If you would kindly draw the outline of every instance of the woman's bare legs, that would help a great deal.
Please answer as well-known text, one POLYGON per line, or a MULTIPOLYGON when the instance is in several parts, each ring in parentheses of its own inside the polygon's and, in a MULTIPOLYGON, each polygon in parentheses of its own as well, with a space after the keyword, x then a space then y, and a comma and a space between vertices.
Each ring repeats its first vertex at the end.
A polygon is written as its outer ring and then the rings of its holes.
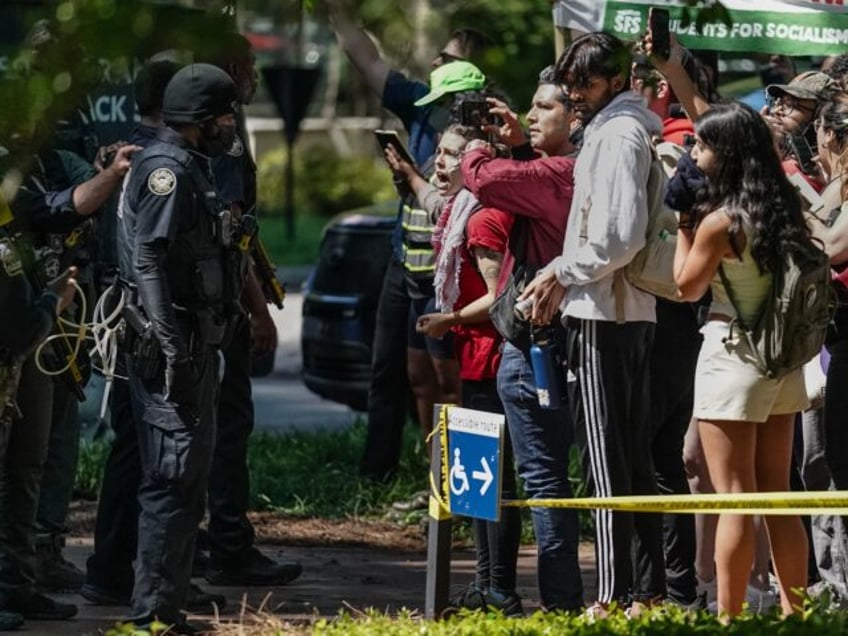
MULTIPOLYGON (((693 417, 684 439, 683 459, 690 490, 693 494, 711 494, 715 491, 704 456, 698 429, 698 420, 693 417)), ((718 519, 717 515, 697 514, 695 518, 696 548, 695 563, 696 576, 700 582, 709 583, 715 579, 715 540, 716 526, 718 519)))
MULTIPOLYGON (((781 605, 784 615, 794 613, 802 604, 802 594, 806 591, 808 558, 808 542, 805 530, 798 516, 771 515, 765 517, 775 570, 780 585, 781 605)), ((756 478, 759 492, 786 492, 790 490, 789 481, 793 436, 794 414, 773 416, 757 427, 756 456, 756 478)))
MULTIPOLYGON (((757 433, 756 424, 750 422, 732 421, 710 421, 700 420, 699 432, 710 476, 717 492, 724 493, 756 492, 756 479, 755 464, 757 433)), ((719 613, 724 613, 731 617, 738 615, 742 610, 755 550, 755 533, 751 515, 723 514, 719 516, 716 534, 715 559, 717 582, 717 600, 719 613)))

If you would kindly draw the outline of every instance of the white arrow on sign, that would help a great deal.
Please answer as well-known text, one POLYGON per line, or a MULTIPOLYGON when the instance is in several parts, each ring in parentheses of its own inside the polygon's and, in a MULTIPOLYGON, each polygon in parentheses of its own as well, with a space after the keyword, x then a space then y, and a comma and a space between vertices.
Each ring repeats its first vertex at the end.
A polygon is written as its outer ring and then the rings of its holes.
POLYGON ((485 495, 490 486, 493 481, 493 474, 485 457, 484 456, 481 460, 482 471, 472 471, 472 478, 483 482, 480 489, 480 496, 485 495))

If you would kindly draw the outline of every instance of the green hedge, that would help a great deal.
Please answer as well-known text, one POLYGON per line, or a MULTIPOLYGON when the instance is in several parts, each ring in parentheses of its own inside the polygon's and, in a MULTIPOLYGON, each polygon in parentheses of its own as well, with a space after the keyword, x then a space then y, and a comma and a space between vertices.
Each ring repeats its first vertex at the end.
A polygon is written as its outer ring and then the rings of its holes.
MULTIPOLYGON (((811 603, 805 611, 783 619, 776 614, 740 616, 725 626, 718 618, 705 612, 687 613, 673 606, 648 610, 637 618, 630 619, 620 610, 605 619, 597 620, 581 615, 538 612, 525 618, 506 618, 497 613, 463 612, 444 621, 423 621, 412 612, 402 612, 397 616, 388 616, 374 610, 354 616, 347 614, 333 620, 320 620, 311 628, 301 632, 324 636, 504 636, 551 636, 569 634, 581 636, 678 636, 694 634, 701 636, 834 636, 848 633, 848 614, 811 603)), ((260 634, 283 633, 270 630, 260 634)))
MULTIPOLYGON (((331 147, 318 145, 295 151, 295 189, 294 202, 297 212, 331 216, 340 212, 373 203, 397 198, 391 179, 391 174, 384 161, 368 156, 339 157, 331 147)), ((282 147, 264 154, 258 162, 258 206, 265 215, 282 215, 285 203, 285 182, 286 148, 282 147)))

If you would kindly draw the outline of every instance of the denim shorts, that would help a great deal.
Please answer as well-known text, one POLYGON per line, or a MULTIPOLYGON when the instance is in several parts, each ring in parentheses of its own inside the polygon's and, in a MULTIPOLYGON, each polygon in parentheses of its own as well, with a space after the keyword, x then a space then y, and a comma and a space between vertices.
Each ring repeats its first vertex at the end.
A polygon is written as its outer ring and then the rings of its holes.
POLYGON ((429 313, 436 313, 435 299, 431 297, 412 299, 408 316, 408 345, 409 349, 425 350, 435 359, 451 359, 455 356, 452 331, 448 331, 441 339, 432 338, 416 331, 416 325, 419 317, 429 313))

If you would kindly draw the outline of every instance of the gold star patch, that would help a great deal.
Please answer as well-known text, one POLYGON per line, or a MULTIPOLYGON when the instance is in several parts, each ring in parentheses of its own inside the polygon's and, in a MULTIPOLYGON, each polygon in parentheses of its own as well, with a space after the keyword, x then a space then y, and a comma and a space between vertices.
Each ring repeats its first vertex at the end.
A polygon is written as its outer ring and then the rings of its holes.
POLYGON ((160 168, 153 171, 148 178, 148 187, 151 193, 160 196, 164 196, 170 194, 174 189, 176 185, 176 176, 172 170, 165 168, 160 168))

